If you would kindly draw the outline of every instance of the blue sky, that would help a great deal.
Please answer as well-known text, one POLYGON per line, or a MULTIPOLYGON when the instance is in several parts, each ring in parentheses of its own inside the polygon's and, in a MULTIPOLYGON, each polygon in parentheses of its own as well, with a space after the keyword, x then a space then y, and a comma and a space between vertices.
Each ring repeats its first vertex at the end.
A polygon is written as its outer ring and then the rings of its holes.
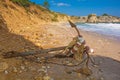
MULTIPOLYGON (((89 14, 94 13, 98 15, 103 15, 101 14, 105 13, 115 16, 119 16, 120 18, 120 0, 48 0, 50 4, 50 10, 63 13, 70 15, 81 16, 85 16, 89 14)), ((42 5, 44 1, 45 0, 31 0, 31 1, 37 3, 35 4, 39 4, 42 5)))

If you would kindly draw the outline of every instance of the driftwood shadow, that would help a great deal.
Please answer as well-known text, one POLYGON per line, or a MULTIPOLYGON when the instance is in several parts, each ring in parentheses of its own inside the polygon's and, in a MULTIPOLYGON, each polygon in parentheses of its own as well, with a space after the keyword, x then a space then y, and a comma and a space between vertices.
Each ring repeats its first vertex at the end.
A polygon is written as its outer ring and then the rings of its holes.
MULTIPOLYGON (((63 62, 70 61, 71 63, 71 61, 75 63, 74 59, 72 58, 65 57, 63 58, 64 57, 60 58, 62 57, 57 57, 53 59, 51 57, 50 62, 41 63, 42 59, 41 61, 38 61, 38 57, 39 59, 44 56, 45 58, 45 55, 48 56, 47 52, 46 54, 43 55, 43 56, 39 54, 38 53, 37 57, 34 56, 25 58, 26 60, 31 62, 32 63, 34 62, 38 64, 43 64, 47 66, 51 66, 52 67, 48 70, 49 75, 56 79, 57 80, 63 80, 61 79, 70 80, 75 80, 73 79, 80 80, 86 80, 85 78, 83 79, 79 79, 81 78, 75 75, 77 74, 73 72, 72 74, 72 70, 78 69, 82 66, 81 65, 73 66, 74 67, 66 66, 61 62, 63 62), (72 75, 70 76, 67 72, 66 70, 68 70, 69 73, 70 71, 72 75), (49 72, 52 72, 52 74, 50 73, 49 72), (64 79, 63 77, 64 75, 64 79)), ((109 80, 120 80, 120 61, 114 59, 109 57, 101 56, 97 55, 99 56, 91 56, 93 59, 94 57, 95 63, 97 66, 97 67, 92 64, 91 61, 89 64, 90 66, 90 70, 91 69, 93 73, 92 76, 96 78, 96 80, 102 80, 100 79, 109 80)))

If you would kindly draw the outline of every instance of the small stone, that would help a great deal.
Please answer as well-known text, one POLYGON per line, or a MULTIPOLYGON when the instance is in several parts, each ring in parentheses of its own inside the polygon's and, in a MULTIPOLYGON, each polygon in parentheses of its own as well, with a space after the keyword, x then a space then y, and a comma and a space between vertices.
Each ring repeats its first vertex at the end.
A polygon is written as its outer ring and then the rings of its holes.
POLYGON ((16 67, 13 67, 13 72, 17 73, 18 71, 16 67))
POLYGON ((100 66, 96 65, 94 65, 92 66, 98 68, 100 66))
POLYGON ((3 72, 6 74, 10 73, 6 70, 3 72))
POLYGON ((21 69, 19 72, 20 73, 22 73, 21 69))
POLYGON ((50 76, 45 76, 44 75, 43 80, 51 80, 50 76))
POLYGON ((96 80, 96 78, 91 76, 90 78, 89 76, 89 80, 96 80))
POLYGON ((64 63, 68 64, 71 62, 67 61, 64 63))
POLYGON ((48 69, 50 69, 50 66, 47 66, 48 69))
POLYGON ((44 69, 39 69, 38 72, 44 72, 44 69))
POLYGON ((40 60, 39 56, 37 59, 40 60))
POLYGON ((18 57, 16 58, 22 60, 24 58, 20 57, 18 57))
POLYGON ((40 58, 38 56, 37 61, 40 61, 40 58))
POLYGON ((21 69, 24 70, 26 68, 23 66, 21 66, 21 69))
POLYGON ((42 68, 37 71, 38 72, 42 72, 47 73, 47 69, 44 69, 42 68))
POLYGON ((54 80, 52 77, 50 80, 54 80))
POLYGON ((101 76, 100 80, 104 80, 103 76, 102 78, 101 76))
POLYGON ((1 72, 7 69, 8 68, 8 64, 5 62, 1 62, 0 65, 0 72, 1 72))
POLYGON ((42 66, 43 69, 47 68, 45 67, 47 66, 42 66))
POLYGON ((43 80, 43 77, 41 76, 37 77, 35 77, 35 80, 43 80))
POLYGON ((35 71, 37 69, 34 67, 30 67, 28 68, 32 71, 35 71))
POLYGON ((86 68, 82 68, 75 70, 75 72, 80 73, 84 75, 89 76, 93 73, 92 72, 89 68, 85 67, 86 68))
POLYGON ((24 64, 27 65, 30 63, 28 61, 24 61, 24 64))
POLYGON ((78 73, 78 76, 81 77, 82 76, 81 73, 78 73))
POLYGON ((67 65, 72 66, 73 64, 72 63, 68 63, 67 65))

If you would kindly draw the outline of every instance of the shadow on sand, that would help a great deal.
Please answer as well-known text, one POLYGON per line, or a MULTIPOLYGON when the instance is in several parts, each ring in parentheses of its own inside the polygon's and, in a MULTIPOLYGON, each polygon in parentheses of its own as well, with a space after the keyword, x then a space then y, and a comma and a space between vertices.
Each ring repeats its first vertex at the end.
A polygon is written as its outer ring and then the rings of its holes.
MULTIPOLYGON (((102 80, 100 79, 107 80, 120 80, 120 61, 118 61, 114 59, 107 57, 101 56, 97 55, 99 56, 92 56, 93 59, 94 57, 95 63, 98 65, 94 66, 93 65, 91 62, 89 64, 92 71, 93 72, 92 77, 96 78, 95 80, 102 80)), ((55 59, 50 59, 50 64, 49 62, 47 63, 42 63, 42 64, 42 65, 49 66, 50 66, 50 69, 48 69, 48 74, 56 80, 86 80, 86 79, 83 75, 83 77, 78 76, 78 73, 72 72, 73 70, 78 69, 82 66, 81 65, 77 66, 69 67, 70 66, 60 65, 65 63, 62 63, 67 61, 71 62, 74 62, 75 64, 75 60, 72 58, 53 58, 55 59), (54 63, 51 63, 52 62, 54 63), (56 63, 58 64, 55 64, 56 63)), ((32 63, 34 62, 39 65, 40 64, 41 64, 41 62, 39 62, 38 63, 37 58, 33 57, 28 57, 26 60, 31 62, 32 63)), ((37 57, 41 58, 43 56, 39 54, 37 57)), ((91 79, 93 80, 95 79, 91 79)))
POLYGON ((22 52, 28 50, 28 51, 31 50, 39 49, 39 47, 35 45, 35 44, 28 40, 23 37, 24 36, 14 34, 14 33, 9 32, 8 27, 7 29, 7 25, 5 21, 1 15, 0 16, 0 55, 2 52, 15 51, 22 52))

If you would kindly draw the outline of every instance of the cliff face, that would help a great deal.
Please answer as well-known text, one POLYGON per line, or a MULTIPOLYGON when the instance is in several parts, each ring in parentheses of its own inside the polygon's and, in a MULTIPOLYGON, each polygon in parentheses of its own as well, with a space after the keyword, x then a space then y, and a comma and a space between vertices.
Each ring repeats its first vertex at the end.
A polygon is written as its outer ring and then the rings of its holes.
MULTIPOLYGON (((56 39, 52 39, 54 35, 56 36, 57 33, 60 33, 61 34, 63 29, 61 29, 61 33, 59 29, 61 28, 55 26, 55 27, 50 30, 53 30, 51 33, 47 33, 51 31, 49 31, 49 27, 45 27, 47 26, 47 22, 49 24, 53 22, 59 22, 63 21, 63 22, 67 21, 70 17, 64 14, 56 13, 48 10, 40 6, 32 4, 28 7, 24 7, 15 3, 14 3, 9 0, 0 0, 0 50, 4 49, 3 50, 3 52, 12 51, 12 50, 19 51, 24 51, 37 49, 45 46, 45 49, 47 45, 54 47, 52 46, 58 45, 57 41, 56 39), (56 31, 53 35, 52 33, 53 31, 56 31), (57 28, 58 31, 57 32, 56 29, 57 28), (46 25, 46 26, 44 25, 45 23, 46 25), (53 41, 53 45, 52 43, 53 41)), ((60 40, 59 38, 58 40, 60 40)), ((1 55, 1 51, 0 53, 1 55)))
POLYGON ((100 16, 99 18, 98 16, 98 21, 96 22, 120 22, 120 18, 119 18, 112 16, 100 16))
POLYGON ((43 24, 49 22, 63 21, 63 22, 70 18, 69 16, 58 13, 53 12, 46 9, 40 6, 32 4, 28 7, 24 7, 12 2, 13 1, 7 0, 0 0, 0 13, 3 17, 6 22, 7 25, 9 29, 18 27, 30 26, 36 24, 43 24))
POLYGON ((90 14, 88 17, 87 22, 92 23, 96 23, 97 22, 97 18, 96 14, 90 14))
POLYGON ((109 16, 110 15, 104 16, 98 16, 95 14, 90 14, 90 15, 83 17, 79 17, 78 22, 81 22, 86 23, 84 22, 92 23, 96 23, 96 22, 100 23, 105 22, 105 23, 116 22, 120 22, 120 18, 119 17, 109 16))

